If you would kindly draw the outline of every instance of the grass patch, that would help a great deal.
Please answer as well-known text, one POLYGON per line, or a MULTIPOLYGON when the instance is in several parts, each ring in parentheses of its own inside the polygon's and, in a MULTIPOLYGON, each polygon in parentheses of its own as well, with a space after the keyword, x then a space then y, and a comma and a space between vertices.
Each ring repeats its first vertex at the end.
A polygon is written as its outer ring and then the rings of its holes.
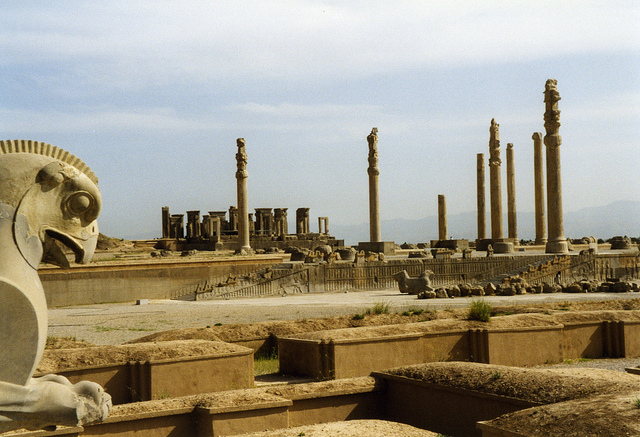
POLYGON ((365 314, 388 314, 390 311, 390 306, 388 302, 376 302, 372 308, 365 310, 365 314))
POLYGON ((96 326, 95 327, 95 331, 98 332, 107 332, 117 330, 121 330, 121 328, 111 327, 98 325, 96 326))
POLYGON ((277 352, 274 347, 270 352, 266 353, 262 353, 254 354, 254 375, 258 376, 259 375, 271 374, 279 372, 279 361, 277 352))
POLYGON ((424 309, 420 308, 411 307, 406 310, 407 311, 402 312, 403 317, 404 316, 421 315, 426 311, 424 309))
POLYGON ((362 320, 366 317, 362 314, 355 314, 352 318, 352 320, 362 320))
POLYGON ((490 319, 492 310, 492 306, 488 303, 482 299, 478 300, 475 300, 471 302, 468 312, 468 320, 475 320, 484 322, 488 322, 490 319))
POLYGON ((635 407, 635 408, 640 409, 640 397, 637 397, 633 402, 633 403, 635 407))
POLYGON ((492 380, 496 380, 500 379, 502 375, 501 374, 499 371, 497 371, 493 373, 491 377, 492 380))

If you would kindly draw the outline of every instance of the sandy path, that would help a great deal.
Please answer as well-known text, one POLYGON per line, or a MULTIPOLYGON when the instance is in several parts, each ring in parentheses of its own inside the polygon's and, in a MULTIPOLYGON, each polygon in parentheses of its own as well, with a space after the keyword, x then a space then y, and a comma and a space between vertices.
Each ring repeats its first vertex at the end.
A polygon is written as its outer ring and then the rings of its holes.
MULTIPOLYGON (((164 300, 154 300, 145 305, 126 304, 106 304, 49 309, 49 335, 59 337, 73 337, 96 344, 118 344, 156 332, 191 327, 213 326, 218 323, 233 324, 280 320, 289 320, 347 315, 361 313, 379 303, 388 304, 391 312, 401 312, 411 308, 438 310, 468 307, 472 298, 418 300, 415 296, 404 295, 394 289, 356 292, 289 295, 281 297, 254 298, 195 302, 164 300)), ((489 296, 483 299, 495 306, 611 299, 632 299, 640 297, 639 293, 613 294, 600 293, 586 294, 560 294, 525 295, 509 297, 489 296)))

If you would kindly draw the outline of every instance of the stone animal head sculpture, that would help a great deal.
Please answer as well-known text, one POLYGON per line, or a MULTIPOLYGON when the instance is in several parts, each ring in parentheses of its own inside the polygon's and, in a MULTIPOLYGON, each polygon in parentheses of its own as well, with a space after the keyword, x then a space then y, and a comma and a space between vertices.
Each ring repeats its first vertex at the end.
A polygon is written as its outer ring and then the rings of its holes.
POLYGON ((79 159, 63 150, 45 143, 30 141, 0 141, 0 432, 18 427, 38 428, 64 424, 85 423, 105 417, 110 407, 110 399, 98 385, 86 382, 72 385, 63 377, 47 377, 34 380, 32 376, 43 352, 47 334, 47 311, 45 295, 36 269, 42 260, 64 267, 70 266, 67 259, 57 242, 62 243, 74 252, 76 262, 85 263, 91 259, 97 243, 98 231, 96 220, 101 208, 101 197, 95 174, 79 159))

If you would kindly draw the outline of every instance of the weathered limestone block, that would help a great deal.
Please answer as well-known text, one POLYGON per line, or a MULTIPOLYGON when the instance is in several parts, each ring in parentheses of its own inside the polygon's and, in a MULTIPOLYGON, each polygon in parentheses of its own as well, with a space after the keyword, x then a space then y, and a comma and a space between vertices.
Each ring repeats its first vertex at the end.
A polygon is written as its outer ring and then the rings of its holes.
POLYGON ((436 298, 436 292, 431 289, 432 290, 427 290, 420 292, 417 296, 418 299, 429 299, 436 298))
POLYGON ((557 293, 562 292, 562 287, 558 284, 552 284, 544 283, 543 288, 543 293, 557 293))
POLYGON ((624 250, 629 249, 632 247, 631 240, 629 237, 625 236, 624 237, 620 236, 615 236, 610 240, 611 242, 611 249, 614 250, 624 250))
POLYGON ((447 291, 448 296, 452 298, 455 297, 461 297, 461 290, 459 286, 458 285, 454 285, 450 287, 449 288, 447 291))
POLYGON ((492 295, 496 294, 498 288, 495 284, 491 283, 488 283, 483 289, 483 290, 482 294, 473 294, 476 295, 492 295))
POLYGON ((444 287, 441 287, 435 290, 436 298, 447 298, 449 297, 447 291, 444 287))
POLYGON ((570 293, 586 293, 586 291, 579 282, 575 282, 571 284, 565 289, 565 292, 570 293))

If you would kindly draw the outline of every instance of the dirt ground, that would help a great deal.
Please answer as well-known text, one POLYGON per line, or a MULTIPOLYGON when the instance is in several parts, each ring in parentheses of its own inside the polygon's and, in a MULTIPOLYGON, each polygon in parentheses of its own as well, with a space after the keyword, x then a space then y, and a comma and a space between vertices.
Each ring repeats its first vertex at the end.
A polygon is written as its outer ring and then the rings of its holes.
MULTIPOLYGON (((292 335, 347 328, 398 325, 434 320, 450 320, 448 324, 454 329, 456 320, 466 321, 468 309, 424 310, 415 308, 398 313, 364 314, 342 316, 295 320, 199 327, 164 331, 137 338, 129 343, 189 339, 201 339, 233 342, 267 337, 271 334, 278 336, 292 335)), ((529 305, 511 305, 494 307, 492 312, 494 323, 499 323, 501 328, 508 328, 508 319, 499 319, 499 315, 525 314, 539 315, 531 320, 543 324, 545 317, 560 314, 566 319, 570 313, 589 311, 640 310, 640 298, 626 300, 607 300, 601 301, 544 303, 529 305)))

